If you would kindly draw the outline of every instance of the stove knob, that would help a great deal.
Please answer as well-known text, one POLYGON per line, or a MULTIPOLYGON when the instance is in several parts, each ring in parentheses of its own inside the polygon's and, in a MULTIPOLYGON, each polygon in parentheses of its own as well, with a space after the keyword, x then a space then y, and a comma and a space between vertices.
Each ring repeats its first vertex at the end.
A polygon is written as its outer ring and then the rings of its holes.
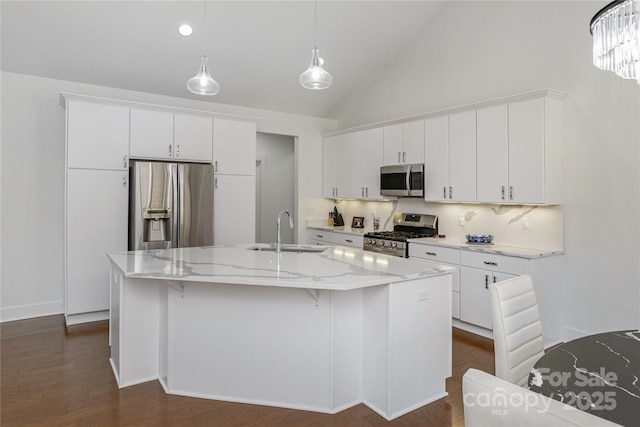
POLYGON ((381 246, 385 246, 385 241, 381 241, 380 244, 381 246))
POLYGON ((392 245, 393 247, 397 247, 398 246, 397 242, 393 242, 392 245))

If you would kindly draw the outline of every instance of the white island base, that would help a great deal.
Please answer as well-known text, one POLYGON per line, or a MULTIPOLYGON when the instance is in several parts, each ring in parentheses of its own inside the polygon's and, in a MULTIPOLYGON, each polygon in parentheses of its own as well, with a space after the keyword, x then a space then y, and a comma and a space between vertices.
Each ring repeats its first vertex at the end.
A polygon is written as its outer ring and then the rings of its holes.
MULTIPOLYGON (((227 276, 232 283, 220 283, 225 275, 191 274, 178 281, 175 270, 165 278, 132 272, 131 252, 127 264, 111 254, 112 261, 110 338, 112 366, 120 388, 157 379, 169 394, 307 410, 332 414, 363 402, 388 421, 447 395, 444 382, 451 374, 451 273, 447 270, 426 268, 431 274, 395 276, 384 273, 390 283, 365 285, 366 279, 375 275, 375 269, 355 272, 352 260, 336 260, 330 248, 319 258, 321 262, 340 263, 338 267, 357 277, 361 287, 351 289, 343 283, 327 285, 328 278, 317 279, 317 288, 307 287, 299 278, 291 281, 292 287, 281 283, 285 275, 291 278, 295 267, 284 271, 288 259, 294 257, 320 257, 316 254, 260 254, 261 257, 279 257, 277 284, 271 279, 245 278, 246 284, 239 284, 237 276, 227 276)), ((377 260, 385 256, 372 254, 377 260)), ((429 264, 401 259, 406 262, 429 264)))

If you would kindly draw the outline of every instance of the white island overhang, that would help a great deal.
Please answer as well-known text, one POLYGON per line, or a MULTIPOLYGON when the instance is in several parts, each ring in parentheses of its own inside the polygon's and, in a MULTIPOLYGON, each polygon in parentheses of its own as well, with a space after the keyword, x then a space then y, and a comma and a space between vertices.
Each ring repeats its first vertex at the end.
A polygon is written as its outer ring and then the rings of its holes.
POLYGON ((274 252, 266 245, 251 244, 228 247, 204 247, 113 253, 108 255, 111 262, 110 359, 119 386, 123 387, 158 379, 167 393, 179 395, 333 413, 363 402, 389 421, 446 395, 445 381, 451 372, 451 267, 368 252, 348 247, 329 247, 321 252, 274 252))

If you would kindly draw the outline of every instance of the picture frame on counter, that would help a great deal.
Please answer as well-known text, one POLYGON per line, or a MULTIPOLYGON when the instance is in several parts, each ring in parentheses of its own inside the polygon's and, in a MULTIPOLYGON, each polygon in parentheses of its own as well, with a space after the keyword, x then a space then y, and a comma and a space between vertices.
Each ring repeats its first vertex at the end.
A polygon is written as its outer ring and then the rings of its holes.
POLYGON ((364 217, 358 217, 354 216, 352 220, 351 228, 364 228, 364 217))

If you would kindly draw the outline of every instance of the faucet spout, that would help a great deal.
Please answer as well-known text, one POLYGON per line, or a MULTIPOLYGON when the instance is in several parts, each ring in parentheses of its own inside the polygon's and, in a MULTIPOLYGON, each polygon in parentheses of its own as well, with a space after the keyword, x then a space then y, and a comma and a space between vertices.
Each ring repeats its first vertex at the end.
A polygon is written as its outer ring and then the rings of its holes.
POLYGON ((281 227, 280 223, 282 215, 286 213, 289 218, 290 229, 294 229, 294 223, 290 213, 286 210, 282 210, 284 211, 280 211, 277 217, 277 236, 276 249, 276 253, 280 253, 281 251, 281 227))

